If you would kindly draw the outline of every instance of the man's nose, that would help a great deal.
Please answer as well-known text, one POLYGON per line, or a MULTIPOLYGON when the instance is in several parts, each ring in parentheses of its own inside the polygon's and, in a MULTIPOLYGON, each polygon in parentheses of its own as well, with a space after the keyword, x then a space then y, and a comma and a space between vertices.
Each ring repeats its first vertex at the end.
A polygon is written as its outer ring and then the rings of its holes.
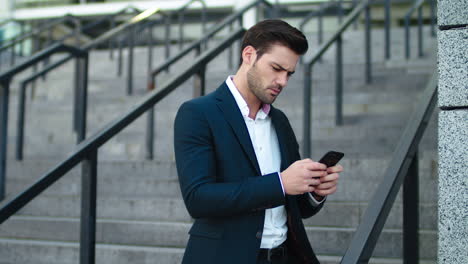
POLYGON ((289 77, 287 73, 281 73, 277 78, 276 83, 277 81, 277 84, 283 87, 285 87, 287 84, 289 77))

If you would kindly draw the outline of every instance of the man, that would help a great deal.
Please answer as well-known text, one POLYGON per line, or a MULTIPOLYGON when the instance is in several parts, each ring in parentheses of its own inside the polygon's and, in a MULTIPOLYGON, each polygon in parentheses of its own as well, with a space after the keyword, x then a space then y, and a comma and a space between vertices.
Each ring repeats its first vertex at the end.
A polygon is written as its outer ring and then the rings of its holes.
POLYGON ((328 167, 308 159, 300 160, 298 143, 287 118, 282 112, 271 105, 287 84, 289 78, 294 72, 299 56, 304 54, 308 48, 307 40, 299 30, 280 20, 266 20, 257 24, 245 33, 241 50, 241 64, 236 74, 230 77, 213 93, 187 102, 180 107, 175 122, 174 144, 180 185, 186 207, 195 220, 191 230, 183 261, 184 264, 211 264, 300 263, 319 263, 308 240, 301 218, 309 217, 320 211, 326 196, 335 192, 341 166, 328 167))

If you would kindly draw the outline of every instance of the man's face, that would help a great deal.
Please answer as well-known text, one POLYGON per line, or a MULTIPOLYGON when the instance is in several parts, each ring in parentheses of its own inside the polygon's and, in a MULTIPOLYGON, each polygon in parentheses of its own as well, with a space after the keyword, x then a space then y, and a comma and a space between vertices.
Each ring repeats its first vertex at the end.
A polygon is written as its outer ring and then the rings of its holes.
POLYGON ((264 53, 259 59, 257 58, 247 73, 247 80, 250 91, 264 104, 269 104, 273 103, 282 90, 286 86, 290 76, 294 73, 299 56, 293 50, 281 45, 273 45, 268 52, 264 53))

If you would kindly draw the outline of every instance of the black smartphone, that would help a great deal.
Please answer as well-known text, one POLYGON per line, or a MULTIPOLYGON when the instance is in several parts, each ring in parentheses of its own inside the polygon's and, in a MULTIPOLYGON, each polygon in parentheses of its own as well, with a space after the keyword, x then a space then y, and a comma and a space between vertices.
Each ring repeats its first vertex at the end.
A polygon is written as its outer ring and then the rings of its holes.
POLYGON ((324 164, 328 167, 330 167, 334 166, 343 158, 344 154, 345 153, 334 151, 328 151, 319 161, 319 163, 323 163, 324 164))

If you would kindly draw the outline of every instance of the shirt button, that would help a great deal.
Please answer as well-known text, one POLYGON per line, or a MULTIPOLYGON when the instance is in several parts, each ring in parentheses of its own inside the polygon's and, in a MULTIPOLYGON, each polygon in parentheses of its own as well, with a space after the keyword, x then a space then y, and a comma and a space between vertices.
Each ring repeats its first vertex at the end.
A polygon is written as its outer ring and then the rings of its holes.
POLYGON ((262 237, 262 233, 263 232, 259 231, 256 233, 256 237, 257 239, 261 239, 262 237))

